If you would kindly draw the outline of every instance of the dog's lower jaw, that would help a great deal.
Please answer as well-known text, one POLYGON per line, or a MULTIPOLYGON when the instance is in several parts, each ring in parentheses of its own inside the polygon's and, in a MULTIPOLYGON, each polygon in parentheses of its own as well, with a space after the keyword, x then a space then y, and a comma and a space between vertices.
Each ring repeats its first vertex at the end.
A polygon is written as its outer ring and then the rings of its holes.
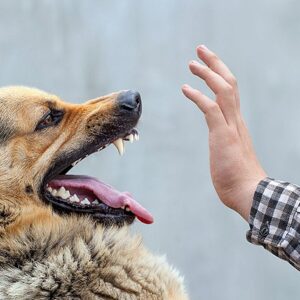
POLYGON ((127 228, 108 228, 98 225, 88 218, 70 216, 62 218, 50 216, 51 210, 36 211, 37 215, 32 217, 35 221, 31 223, 29 219, 24 220, 24 224, 18 224, 23 231, 0 237, 0 299, 80 299, 115 299, 180 300, 187 299, 181 278, 176 271, 169 267, 164 258, 153 256, 143 246, 139 237, 130 235, 127 228))

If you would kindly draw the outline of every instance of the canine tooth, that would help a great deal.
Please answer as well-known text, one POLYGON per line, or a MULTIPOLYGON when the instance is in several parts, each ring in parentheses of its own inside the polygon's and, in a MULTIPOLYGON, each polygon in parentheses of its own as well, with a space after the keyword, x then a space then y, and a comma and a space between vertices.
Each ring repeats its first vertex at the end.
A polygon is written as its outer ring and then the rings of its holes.
POLYGON ((54 188, 51 192, 52 195, 55 196, 57 195, 57 190, 55 189, 54 188))
POLYGON ((51 187, 47 187, 47 191, 49 191, 51 193, 53 189, 51 187))
POLYGON ((93 204, 100 204, 98 200, 99 199, 95 199, 92 203, 93 204))
POLYGON ((86 198, 85 197, 83 201, 81 201, 81 204, 90 204, 90 201, 86 198))
POLYGON ((122 156, 124 153, 124 144, 122 139, 120 138, 115 141, 113 143, 117 149, 120 155, 122 156))
POLYGON ((80 200, 76 194, 74 194, 74 195, 70 197, 70 201, 72 202, 79 203, 80 201, 80 200))
POLYGON ((125 211, 131 211, 127 205, 125 208, 125 211))

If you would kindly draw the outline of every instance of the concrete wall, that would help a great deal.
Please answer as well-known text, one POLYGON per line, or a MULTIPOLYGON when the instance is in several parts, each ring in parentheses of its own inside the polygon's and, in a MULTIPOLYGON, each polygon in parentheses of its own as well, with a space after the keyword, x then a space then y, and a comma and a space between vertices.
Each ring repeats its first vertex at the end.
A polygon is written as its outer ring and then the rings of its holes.
POLYGON ((187 70, 187 62, 195 56, 194 49, 198 43, 204 43, 216 51, 233 70, 239 81, 243 111, 253 137, 257 152, 269 175, 279 179, 300 183, 300 141, 299 137, 300 91, 300 2, 295 0, 255 0, 251 1, 223 0, 163 0, 111 0, 107 1, 93 0, 31 0, 21 1, 0 1, 0 85, 20 84, 38 87, 56 93, 66 100, 78 102, 113 91, 132 88, 141 91, 144 103, 143 118, 139 126, 141 137, 140 142, 128 146, 125 157, 120 158, 112 146, 99 154, 90 157, 76 168, 75 172, 95 175, 120 189, 132 192, 136 198, 153 212, 156 222, 151 226, 136 224, 134 230, 142 233, 146 244, 156 253, 167 253, 170 262, 179 268, 184 275, 192 299, 273 299, 294 299, 300 294, 298 273, 292 267, 269 254, 262 248, 251 245, 244 239, 248 226, 239 216, 223 207, 220 203, 210 181, 208 165, 207 132, 206 125, 200 112, 181 95, 180 84, 187 82, 201 88, 209 94, 203 84, 193 78, 187 70))

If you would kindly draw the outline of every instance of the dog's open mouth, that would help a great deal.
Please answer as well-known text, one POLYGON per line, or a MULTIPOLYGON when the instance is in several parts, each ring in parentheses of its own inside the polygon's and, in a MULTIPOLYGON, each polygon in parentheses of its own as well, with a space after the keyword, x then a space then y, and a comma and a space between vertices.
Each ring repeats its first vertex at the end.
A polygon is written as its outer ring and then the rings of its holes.
POLYGON ((81 175, 66 175, 68 171, 83 159, 95 152, 100 151, 109 145, 114 144, 121 155, 124 153, 124 141, 128 141, 132 142, 139 139, 138 130, 132 129, 124 135, 122 135, 113 141, 109 141, 102 146, 97 143, 90 144, 74 153, 70 153, 66 158, 63 158, 50 169, 43 182, 42 187, 42 196, 46 201, 51 203, 55 210, 61 213, 70 213, 88 214, 100 222, 107 225, 114 224, 121 225, 125 223, 132 223, 136 216, 142 222, 148 224, 152 223, 153 219, 150 213, 137 202, 132 197, 129 193, 125 192, 121 193, 108 184, 102 182, 95 178, 81 175))

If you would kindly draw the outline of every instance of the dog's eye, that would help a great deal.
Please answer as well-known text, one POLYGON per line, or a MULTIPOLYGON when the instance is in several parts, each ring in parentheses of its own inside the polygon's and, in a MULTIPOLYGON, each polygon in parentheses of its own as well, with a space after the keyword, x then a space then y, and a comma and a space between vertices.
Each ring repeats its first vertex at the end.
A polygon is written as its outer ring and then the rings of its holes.
POLYGON ((52 124, 53 120, 53 116, 50 114, 39 124, 42 125, 43 127, 50 126, 48 125, 52 124))
POLYGON ((52 110, 45 115, 43 117, 40 121, 36 127, 35 131, 39 130, 52 126, 56 125, 62 120, 63 116, 63 111, 57 110, 52 110))

